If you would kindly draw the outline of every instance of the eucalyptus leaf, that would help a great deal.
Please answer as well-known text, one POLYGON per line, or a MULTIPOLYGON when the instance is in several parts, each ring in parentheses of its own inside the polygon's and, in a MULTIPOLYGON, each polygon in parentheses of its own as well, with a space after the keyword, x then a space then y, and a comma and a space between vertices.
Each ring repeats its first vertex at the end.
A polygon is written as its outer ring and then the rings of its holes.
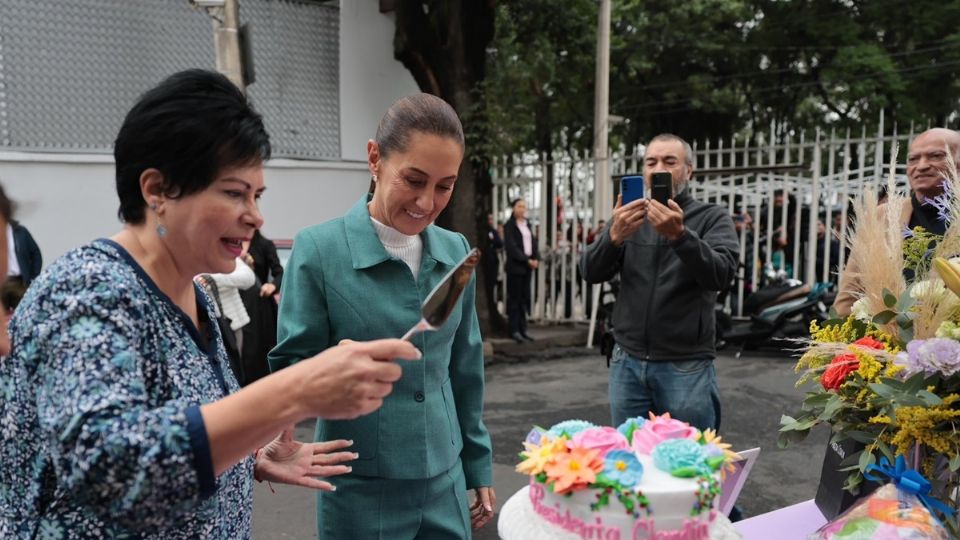
POLYGON ((818 416, 818 420, 825 421, 832 419, 837 412, 844 408, 844 403, 838 394, 832 394, 830 399, 825 406, 823 412, 818 416))
POLYGON ((877 439, 875 435, 867 432, 861 431, 849 431, 845 433, 848 438, 860 443, 869 444, 875 442, 877 439))
POLYGON ((787 434, 792 434, 797 432, 780 432, 777 437, 777 445, 779 449, 784 449, 788 448, 791 442, 790 438, 787 434))
POLYGON ((818 423, 818 419, 814 417, 810 417, 805 419, 796 421, 790 424, 784 425, 780 428, 780 432, 793 431, 807 431, 811 428, 818 423))
POLYGON ((896 321, 899 327, 903 329, 904 328, 913 328, 913 320, 908 314, 904 313, 899 313, 896 317, 896 321))
POLYGON ((892 388, 885 384, 881 383, 871 383, 867 386, 875 393, 879 396, 884 398, 891 399, 894 397, 896 391, 892 388))
POLYGON ((914 340, 914 333, 911 322, 911 326, 906 328, 901 328, 900 333, 899 339, 905 343, 914 340))
POLYGON ((869 465, 876 463, 876 459, 872 452, 863 451, 860 455, 858 463, 859 468, 861 471, 865 471, 869 465))
POLYGON ((882 454, 891 462, 895 462, 895 457, 889 445, 879 438, 875 441, 882 454))
POLYGON ((889 310, 885 310, 875 315, 872 320, 874 324, 883 325, 888 323, 896 317, 897 313, 893 311, 889 310))
POLYGON ((904 291, 899 300, 897 304, 897 310, 902 312, 906 312, 910 310, 916 303, 916 299, 910 294, 909 288, 904 291))
POLYGON ((960 470, 960 454, 956 454, 949 462, 949 467, 950 471, 955 472, 960 470))
POLYGON ((803 405, 805 409, 820 407, 824 407, 833 394, 826 392, 810 392, 804 400, 803 405))
POLYGON ((778 434, 778 448, 786 448, 790 445, 804 441, 809 434, 809 430, 802 431, 786 431, 778 434))
MULTIPOLYGON (((905 381, 902 385, 903 392, 911 394, 915 394, 928 386, 928 382, 925 373, 922 372, 915 374, 905 381)), ((897 386, 894 384, 886 383, 891 386, 897 386)), ((889 380, 888 378, 885 382, 889 380)))
POLYGON ((859 488, 863 481, 863 475, 857 472, 848 476, 843 487, 843 489, 849 492, 855 493, 859 492, 859 488))
POLYGON ((938 396, 924 389, 917 393, 917 397, 921 399, 924 405, 929 406, 934 406, 939 405, 943 403, 942 399, 938 396))
POLYGON ((882 294, 885 307, 893 309, 896 305, 898 300, 896 296, 888 289, 884 288, 882 294))
MULTIPOLYGON (((847 467, 851 466, 858 467, 859 462, 864 451, 859 451, 848 455, 842 460, 838 467, 847 467)), ((842 468, 837 470, 843 470, 842 468)))

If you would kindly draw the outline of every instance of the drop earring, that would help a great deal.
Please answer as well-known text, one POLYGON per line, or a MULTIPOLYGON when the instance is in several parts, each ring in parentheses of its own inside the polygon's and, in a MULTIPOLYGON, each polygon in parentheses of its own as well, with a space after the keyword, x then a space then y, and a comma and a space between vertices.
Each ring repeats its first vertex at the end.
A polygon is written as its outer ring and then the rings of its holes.
MULTIPOLYGON (((160 218, 159 213, 157 213, 158 223, 156 227, 156 231, 159 237, 163 238, 167 235, 167 230, 165 226, 160 222, 160 218)), ((158 207, 156 204, 152 204, 150 208, 155 212, 157 212, 158 207)))

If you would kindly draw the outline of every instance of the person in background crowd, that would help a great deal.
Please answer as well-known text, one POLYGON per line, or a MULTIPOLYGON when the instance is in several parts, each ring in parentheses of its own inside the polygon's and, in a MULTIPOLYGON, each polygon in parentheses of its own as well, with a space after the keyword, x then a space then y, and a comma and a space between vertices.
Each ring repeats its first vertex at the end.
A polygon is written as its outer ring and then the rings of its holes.
MULTIPOLYGON (((434 95, 418 94, 399 99, 389 108, 367 146, 368 166, 374 181, 374 193, 365 195, 342 217, 298 232, 283 281, 276 348, 269 354, 270 367, 280 373, 297 367, 295 361, 342 341, 402 335, 421 319, 421 302, 471 249, 465 237, 432 224, 452 198, 464 153, 464 137, 461 123, 452 107, 434 95)), ((491 439, 482 419, 484 385, 483 348, 475 306, 475 276, 441 328, 411 337, 423 352, 423 362, 405 364, 403 375, 379 412, 351 421, 318 421, 318 438, 341 437, 351 439, 359 456, 353 465, 353 472, 340 478, 338 494, 321 493, 317 500, 319 539, 401 539, 470 538, 472 528, 481 528, 495 516, 491 439), (468 504, 468 490, 474 490, 474 503, 468 504)))
POLYGON ((600 219, 596 227, 591 230, 590 231, 587 237, 586 244, 592 244, 595 240, 602 232, 606 225, 606 220, 600 219))
POLYGON ((518 343, 535 340, 527 332, 527 318, 531 305, 531 280, 533 273, 539 266, 540 256, 535 233, 530 227, 527 218, 527 203, 522 199, 516 199, 511 203, 512 215, 504 226, 504 241, 506 256, 505 270, 507 275, 507 307, 511 337, 518 343))
POLYGON ((200 274, 194 279, 202 286, 207 287, 213 297, 224 323, 221 328, 227 350, 231 357, 231 365, 234 369, 234 374, 242 386, 246 379, 241 361, 241 352, 243 348, 243 329, 251 321, 240 296, 240 291, 252 288, 256 282, 256 277, 252 268, 252 259, 247 252, 249 242, 243 241, 243 250, 237 258, 234 270, 229 273, 200 274))
POLYGON ((840 247, 840 242, 836 235, 829 233, 823 220, 818 218, 817 227, 817 247, 815 269, 815 281, 823 281, 824 249, 829 250, 829 265, 827 282, 836 283, 838 278, 837 272, 839 267, 840 247))
POLYGON ((675 135, 664 134, 654 137, 646 147, 643 177, 649 180, 655 172, 668 172, 672 175, 675 195, 666 206, 653 199, 640 199, 624 205, 619 197, 611 223, 595 243, 588 246, 581 259, 581 268, 587 283, 601 283, 619 274, 621 282, 612 317, 613 334, 616 342, 611 359, 609 388, 613 425, 619 425, 630 418, 670 412, 673 416, 701 429, 718 429, 722 417, 715 368, 715 308, 717 293, 730 285, 737 268, 739 245, 733 222, 726 208, 694 200, 687 187, 695 169, 694 156, 688 143, 675 135))
POLYGON ((253 264, 253 269, 257 282, 254 287, 241 291, 240 295, 251 322, 243 327, 243 337, 240 358, 244 375, 241 386, 251 383, 269 374, 269 367, 267 359, 269 352, 276 344, 276 337, 279 291, 282 283, 283 269, 274 243, 257 230, 251 240, 248 252, 253 264))
POLYGON ((27 228, 14 219, 15 205, 6 195, 0 185, 0 213, 6 222, 5 231, 5 240, 10 255, 7 264, 7 278, 0 288, 0 296, 6 309, 12 313, 30 284, 40 273, 42 266, 42 256, 39 247, 27 228))
MULTIPOLYGON (((805 275, 805 261, 804 254, 807 247, 810 215, 810 209, 805 206, 801 207, 793 194, 780 189, 774 192, 772 204, 773 208, 772 233, 771 244, 772 253, 763 253, 764 264, 769 263, 778 269, 782 267, 789 276, 795 267, 799 276, 805 275), (800 260, 795 260, 795 248, 799 244, 800 260), (798 211, 800 215, 800 227, 797 231, 796 220, 798 211)), ((760 210, 760 221, 756 231, 761 237, 761 245, 765 246, 765 240, 768 229, 768 207, 766 202, 760 210)))
POLYGON ((499 283, 500 252, 503 248, 503 242, 500 227, 496 223, 493 214, 488 214, 487 219, 487 227, 485 243, 481 250, 482 258, 484 287, 488 300, 492 302, 491 306, 496 306, 496 290, 499 283))
MULTIPOLYGON (((943 193, 945 182, 949 176, 949 169, 953 163, 954 171, 960 160, 960 133, 944 128, 932 128, 917 135, 910 143, 907 156, 907 175, 910 188, 910 197, 905 200, 900 210, 901 224, 906 228, 923 227, 926 231, 941 235, 945 233, 947 224, 938 216, 938 211, 933 205, 925 204, 926 199, 937 197, 943 193)), ((844 317, 849 315, 859 292, 858 269, 849 264, 845 267, 840 279, 839 290, 833 306, 839 316, 844 317)))
POLYGON ((0 388, 6 389, 0 442, 0 538, 68 540, 118 538, 177 540, 250 538, 253 478, 333 491, 333 485, 319 478, 349 472, 349 440, 303 444, 292 439, 293 425, 310 417, 353 418, 377 411, 403 369, 390 359, 416 359, 420 354, 412 344, 396 340, 340 345, 241 390, 233 377, 209 301, 192 280, 200 273, 231 272, 242 245, 262 223, 257 201, 264 189, 263 164, 270 156, 269 139, 262 122, 241 91, 221 74, 198 69, 173 74, 141 97, 125 117, 114 145, 116 185, 124 228, 109 239, 99 239, 70 252, 53 263, 29 288, 10 325, 14 352, 0 364, 0 388))

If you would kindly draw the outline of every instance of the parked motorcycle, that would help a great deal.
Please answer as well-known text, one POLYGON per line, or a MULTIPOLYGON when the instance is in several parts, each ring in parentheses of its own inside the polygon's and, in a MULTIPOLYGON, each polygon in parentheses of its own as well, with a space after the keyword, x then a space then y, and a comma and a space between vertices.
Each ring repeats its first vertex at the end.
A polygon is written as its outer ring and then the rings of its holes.
POLYGON ((753 349, 765 345, 788 344, 788 339, 808 336, 809 323, 813 320, 824 321, 829 319, 829 308, 835 295, 832 291, 833 283, 817 283, 812 287, 798 280, 788 279, 783 271, 774 272, 771 267, 765 270, 767 284, 744 299, 743 314, 749 319, 735 320, 719 304, 716 312, 718 349, 734 344, 743 349, 753 349))

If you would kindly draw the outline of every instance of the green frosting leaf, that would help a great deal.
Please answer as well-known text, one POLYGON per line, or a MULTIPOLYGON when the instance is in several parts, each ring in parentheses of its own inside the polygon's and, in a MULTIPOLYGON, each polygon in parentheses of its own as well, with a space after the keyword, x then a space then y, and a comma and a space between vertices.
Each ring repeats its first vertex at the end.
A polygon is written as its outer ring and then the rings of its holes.
POLYGON ((701 471, 697 467, 691 466, 685 467, 679 467, 674 469, 670 471, 671 475, 681 478, 693 478, 698 476, 701 471))

